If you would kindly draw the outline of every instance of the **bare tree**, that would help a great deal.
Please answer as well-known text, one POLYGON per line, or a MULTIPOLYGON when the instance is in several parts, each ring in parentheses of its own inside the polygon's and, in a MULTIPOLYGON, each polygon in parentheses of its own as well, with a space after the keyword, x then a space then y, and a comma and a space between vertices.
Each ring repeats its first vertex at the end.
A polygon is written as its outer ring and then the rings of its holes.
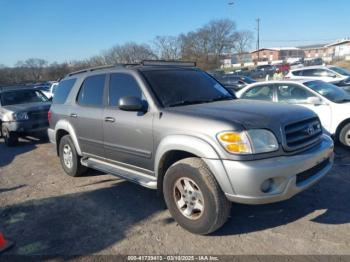
POLYGON ((200 66, 204 69, 212 69, 218 66, 220 61, 220 57, 223 53, 231 51, 234 46, 236 39, 235 25, 233 21, 226 19, 222 19, 218 20, 214 20, 210 22, 204 26, 194 31, 185 34, 179 35, 182 43, 182 51, 181 49, 182 58, 188 60, 196 60, 200 66))
POLYGON ((131 42, 130 42, 123 45, 118 45, 104 52, 103 57, 104 55, 104 59, 107 64, 126 63, 137 63, 143 60, 151 59, 155 59, 157 57, 156 56, 153 52, 150 46, 146 44, 138 44, 131 42))
POLYGON ((27 69, 30 75, 29 74, 29 79, 33 80, 34 81, 40 81, 42 77, 42 75, 44 68, 45 67, 49 64, 48 63, 46 60, 37 58, 30 58, 24 61, 20 61, 17 63, 17 67, 19 67, 23 69, 27 69))
POLYGON ((239 62, 242 62, 243 56, 244 53, 248 52, 252 45, 253 39, 254 39, 253 34, 251 31, 240 31, 236 33, 236 39, 234 47, 235 52, 238 54, 239 62))
POLYGON ((181 41, 180 37, 170 36, 158 36, 153 40, 154 46, 154 53, 157 54, 158 58, 166 60, 176 60, 181 58, 181 41))

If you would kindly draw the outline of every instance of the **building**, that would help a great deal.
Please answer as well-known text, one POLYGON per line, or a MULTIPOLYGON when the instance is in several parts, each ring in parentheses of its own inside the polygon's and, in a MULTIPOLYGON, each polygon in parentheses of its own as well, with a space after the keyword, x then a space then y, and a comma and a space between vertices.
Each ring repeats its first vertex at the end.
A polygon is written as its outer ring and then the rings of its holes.
POLYGON ((324 44, 314 44, 316 45, 300 46, 299 48, 304 51, 304 58, 320 58, 328 56, 327 51, 324 44))
POLYGON ((243 53, 237 54, 239 53, 232 54, 232 64, 245 63, 253 62, 252 61, 251 54, 249 52, 245 52, 243 53))
POLYGON ((350 56, 350 39, 346 39, 330 44, 326 45, 325 48, 328 51, 326 51, 329 57, 330 55, 333 59, 340 58, 350 56))
POLYGON ((299 48, 295 47, 284 47, 282 48, 264 48, 251 52, 251 56, 253 61, 271 61, 286 60, 290 58, 303 58, 304 56, 304 51, 299 48))

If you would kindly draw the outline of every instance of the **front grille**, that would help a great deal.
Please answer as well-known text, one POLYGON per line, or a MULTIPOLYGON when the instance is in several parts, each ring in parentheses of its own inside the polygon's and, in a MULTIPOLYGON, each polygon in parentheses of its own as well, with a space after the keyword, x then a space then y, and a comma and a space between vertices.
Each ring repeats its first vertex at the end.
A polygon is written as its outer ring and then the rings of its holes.
POLYGON ((285 149, 288 151, 294 151, 311 145, 316 143, 320 138, 322 134, 322 127, 320 122, 318 118, 312 118, 298 122, 289 124, 285 127, 285 149))
POLYGON ((304 181, 310 178, 315 175, 322 170, 330 163, 330 159, 326 159, 326 160, 322 162, 314 167, 301 173, 297 175, 296 184, 302 183, 304 181))
POLYGON ((46 119, 48 118, 47 113, 48 115, 47 111, 31 111, 33 112, 28 112, 28 116, 30 120, 41 120, 46 119))

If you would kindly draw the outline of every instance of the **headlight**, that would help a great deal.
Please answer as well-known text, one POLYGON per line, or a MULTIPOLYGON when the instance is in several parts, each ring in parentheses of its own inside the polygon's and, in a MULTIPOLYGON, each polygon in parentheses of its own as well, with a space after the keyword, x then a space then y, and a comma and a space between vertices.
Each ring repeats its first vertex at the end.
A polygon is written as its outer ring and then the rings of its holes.
POLYGON ((17 112, 19 113, 14 113, 12 114, 13 118, 13 120, 17 121, 28 120, 29 118, 27 112, 17 112))
POLYGON ((225 132, 219 133, 217 137, 220 142, 227 152, 234 154, 255 154, 271 152, 278 150, 279 146, 276 138, 274 134, 268 130, 262 129, 254 129, 256 130, 251 130, 240 132, 225 132))

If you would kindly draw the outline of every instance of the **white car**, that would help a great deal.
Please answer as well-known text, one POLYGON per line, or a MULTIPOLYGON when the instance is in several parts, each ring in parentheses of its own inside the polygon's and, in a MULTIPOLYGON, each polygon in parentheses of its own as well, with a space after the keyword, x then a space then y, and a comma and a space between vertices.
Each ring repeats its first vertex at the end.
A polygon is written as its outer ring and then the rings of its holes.
POLYGON ((316 79, 335 84, 339 86, 350 86, 350 72, 343 68, 335 66, 310 66, 308 67, 304 67, 296 69, 292 69, 285 77, 285 79, 316 79))
POLYGON ((350 94, 338 86, 318 80, 307 80, 288 81, 274 81, 262 82, 249 85, 236 93, 236 96, 242 99, 262 100, 267 101, 294 104, 306 107, 317 113, 325 130, 329 132, 333 137, 344 145, 350 148, 350 94))

